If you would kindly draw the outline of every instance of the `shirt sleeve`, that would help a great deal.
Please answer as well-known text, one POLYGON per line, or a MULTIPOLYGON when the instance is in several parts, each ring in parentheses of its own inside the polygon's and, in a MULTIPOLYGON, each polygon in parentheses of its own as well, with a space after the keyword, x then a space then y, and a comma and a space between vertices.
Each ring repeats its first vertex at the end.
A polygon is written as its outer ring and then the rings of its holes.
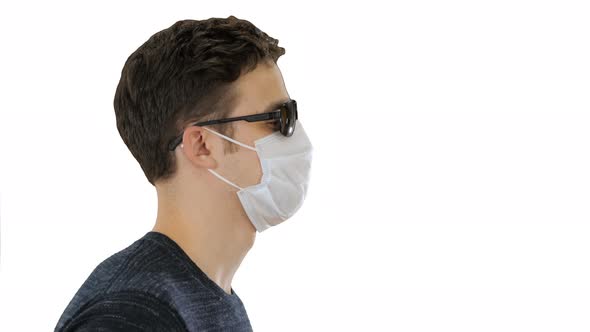
POLYGON ((152 295, 138 291, 127 291, 123 292, 108 293, 93 301, 86 307, 73 317, 73 319, 64 327, 63 332, 86 332, 93 331, 112 332, 127 331, 131 332, 148 331, 157 331, 186 332, 187 330, 182 320, 178 314, 171 306, 152 295))

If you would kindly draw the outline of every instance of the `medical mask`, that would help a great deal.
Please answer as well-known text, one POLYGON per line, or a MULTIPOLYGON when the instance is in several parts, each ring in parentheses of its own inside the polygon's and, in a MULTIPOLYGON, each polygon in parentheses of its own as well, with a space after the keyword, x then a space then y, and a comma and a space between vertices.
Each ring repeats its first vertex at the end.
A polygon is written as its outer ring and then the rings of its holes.
POLYGON ((261 183, 243 188, 230 181, 211 169, 207 169, 220 179, 238 189, 237 194, 246 214, 259 233, 292 217, 302 205, 307 192, 310 175, 313 147, 301 124, 298 119, 292 136, 287 137, 276 131, 255 141, 255 147, 249 146, 208 128, 202 127, 227 140, 257 152, 262 171, 261 183))

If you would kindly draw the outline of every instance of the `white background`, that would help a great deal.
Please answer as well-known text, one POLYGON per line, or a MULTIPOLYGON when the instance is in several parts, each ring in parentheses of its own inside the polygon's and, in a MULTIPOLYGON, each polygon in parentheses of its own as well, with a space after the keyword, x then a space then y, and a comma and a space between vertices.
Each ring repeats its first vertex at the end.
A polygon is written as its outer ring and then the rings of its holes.
POLYGON ((156 216, 156 194, 117 132, 112 101, 125 58, 152 35, 179 20, 234 16, 251 21, 287 49, 279 62, 289 94, 298 100, 301 118, 314 145, 314 161, 308 199, 293 219, 260 235, 235 276, 233 286, 245 304, 254 331, 590 331, 590 12, 586 1, 480 1, 244 2, 94 2, 20 1, 0 4, 0 331, 51 331, 78 287, 98 263, 151 230, 156 216))

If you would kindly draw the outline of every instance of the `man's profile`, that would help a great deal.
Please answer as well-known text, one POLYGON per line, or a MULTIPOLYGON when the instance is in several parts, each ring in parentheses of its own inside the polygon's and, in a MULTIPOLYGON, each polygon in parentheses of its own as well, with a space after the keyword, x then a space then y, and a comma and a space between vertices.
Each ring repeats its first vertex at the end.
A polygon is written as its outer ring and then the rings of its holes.
POLYGON ((130 55, 124 65, 114 98, 116 125, 121 137, 151 184, 157 189, 158 205, 155 226, 142 237, 98 264, 68 304, 55 327, 55 331, 250 331, 252 327, 244 305, 232 286, 232 279, 246 254, 252 248, 257 233, 279 224, 294 215, 302 205, 307 192, 311 169, 312 145, 299 119, 296 102, 287 92, 277 61, 285 52, 278 42, 248 21, 231 17, 202 20, 182 20, 155 34, 130 55))

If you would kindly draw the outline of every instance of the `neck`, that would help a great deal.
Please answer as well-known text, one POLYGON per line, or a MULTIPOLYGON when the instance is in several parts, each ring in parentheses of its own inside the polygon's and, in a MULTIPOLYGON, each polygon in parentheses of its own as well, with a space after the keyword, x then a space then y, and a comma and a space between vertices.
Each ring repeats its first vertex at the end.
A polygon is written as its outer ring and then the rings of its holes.
POLYGON ((199 200, 194 199, 190 202, 182 202, 182 198, 177 197, 175 201, 158 196, 158 213, 155 225, 152 230, 166 235, 176 242, 198 267, 213 281, 223 289, 226 293, 231 294, 231 283, 236 272, 243 259, 254 243, 256 232, 240 205, 237 199, 216 200, 224 203, 222 207, 212 204, 211 198, 199 200), (198 205, 194 201, 203 203, 198 205))

